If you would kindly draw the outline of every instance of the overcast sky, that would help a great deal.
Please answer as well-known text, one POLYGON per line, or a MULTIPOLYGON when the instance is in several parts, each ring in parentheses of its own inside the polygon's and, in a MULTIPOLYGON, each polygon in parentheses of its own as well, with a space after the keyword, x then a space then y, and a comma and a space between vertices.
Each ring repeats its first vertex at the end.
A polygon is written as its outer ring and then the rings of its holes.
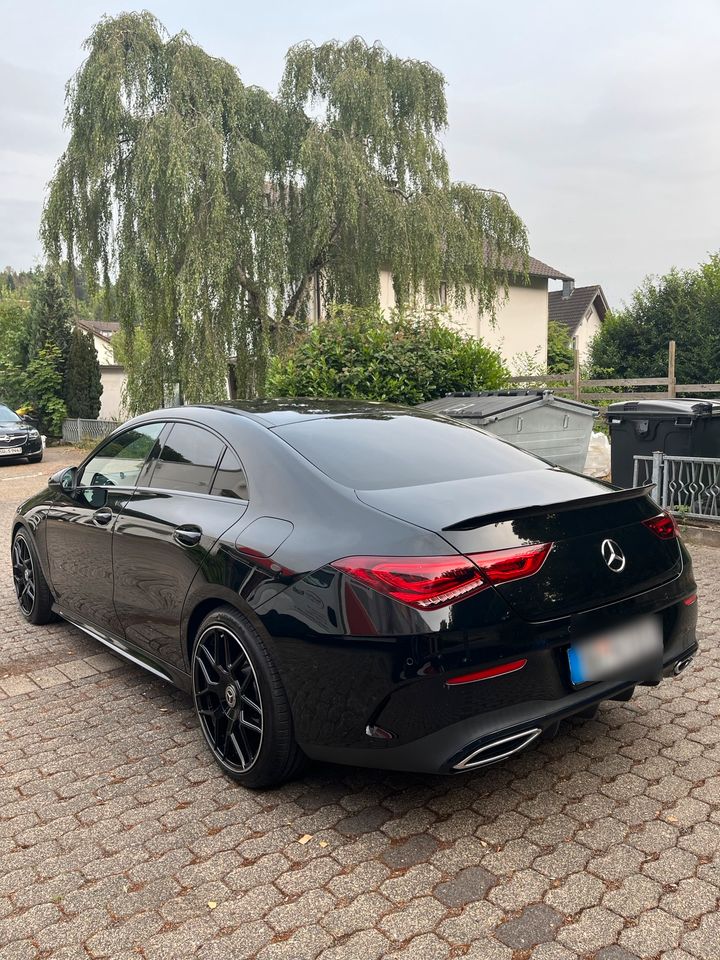
MULTIPOLYGON (((446 75, 450 123, 445 139, 452 177, 503 190, 528 226, 532 254, 576 278, 576 284, 601 283, 612 305, 619 305, 647 275, 694 265, 720 247, 720 8, 719 0, 606 0, 592 4, 575 0, 442 0, 393 0, 234 2, 159 0, 150 7, 171 32, 184 28, 210 53, 233 62, 245 82, 277 90, 287 46, 301 40, 346 39, 355 34, 383 42, 395 54, 429 60, 446 75)), ((82 43, 102 14, 130 8, 133 4, 0 0, 0 266, 29 267, 42 256, 37 231, 46 185, 67 138, 62 125, 64 83, 83 61, 82 43)))

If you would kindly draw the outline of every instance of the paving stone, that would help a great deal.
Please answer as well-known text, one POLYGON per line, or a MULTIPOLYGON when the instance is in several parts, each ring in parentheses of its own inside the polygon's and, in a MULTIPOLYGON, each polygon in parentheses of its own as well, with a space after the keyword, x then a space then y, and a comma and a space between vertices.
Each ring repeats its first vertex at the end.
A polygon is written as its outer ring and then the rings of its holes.
POLYGON ((602 907, 592 907, 583 911, 574 922, 561 928, 558 932, 557 939, 566 946, 582 954, 587 954, 613 944, 623 927, 623 920, 602 907))
POLYGON ((690 878, 680 881, 675 891, 666 894, 660 901, 660 907, 668 913, 683 920, 688 921, 715 911, 718 903, 718 889, 712 884, 696 878, 690 878))
POLYGON ((539 944, 554 941, 556 932, 563 922, 563 917, 559 912, 544 904, 537 904, 527 907, 519 917, 506 921, 496 929, 495 936, 503 943, 515 950, 526 950, 539 944))
POLYGON ((395 910, 388 914, 379 922, 378 926, 392 941, 403 941, 415 935, 432 931, 446 913, 445 908, 431 897, 416 898, 403 908, 395 910))
POLYGON ((621 933, 619 940, 619 944, 629 950, 633 955, 643 958, 654 958, 662 951, 666 951, 679 945, 684 927, 683 921, 671 916, 662 910, 657 909, 646 912, 639 917, 635 926, 628 928, 621 933))
POLYGON ((584 872, 571 875, 558 887, 551 889, 545 896, 545 902, 555 909, 567 915, 573 915, 585 908, 600 904, 605 887, 600 879, 584 872))
POLYGON ((497 878, 482 867, 467 867, 458 873, 455 878, 439 885, 433 891, 435 898, 448 907, 459 907, 478 900, 484 899, 487 893, 497 882, 497 878))
POLYGON ((692 930, 684 935, 680 944, 682 948, 701 960, 717 960, 718 954, 718 945, 720 941, 720 913, 714 912, 703 917, 697 929, 692 930))
POLYGON ((419 835, 389 846, 382 854, 382 861, 392 869, 399 869, 425 862, 435 853, 438 847, 437 841, 426 835, 419 835))
POLYGON ((620 887, 607 891, 602 900, 602 905, 625 918, 633 918, 655 907, 659 904, 663 889, 660 883, 643 876, 633 876, 624 881, 620 887))

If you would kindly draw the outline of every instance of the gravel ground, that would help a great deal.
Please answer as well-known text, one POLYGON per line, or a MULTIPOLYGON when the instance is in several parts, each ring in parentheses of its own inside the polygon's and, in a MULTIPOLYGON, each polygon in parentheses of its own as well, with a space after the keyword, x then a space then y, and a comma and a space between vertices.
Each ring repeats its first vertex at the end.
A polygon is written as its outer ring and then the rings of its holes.
MULTIPOLYGON (((313 765, 305 779, 268 793, 250 793, 222 778, 205 749, 187 695, 120 661, 67 623, 38 628, 26 625, 16 612, 7 553, 3 553, 0 583, 0 957, 117 960, 256 958, 260 960, 371 960, 375 958, 501 960, 627 960, 633 958, 720 960, 720 659, 716 637, 720 616, 719 553, 708 546, 692 549, 700 590, 700 633, 703 649, 693 668, 676 680, 639 692, 630 703, 603 705, 597 720, 566 722, 557 738, 488 771, 450 779, 313 765)), ((81 457, 70 448, 55 448, 41 465, 0 466, 0 531, 5 552, 15 505, 42 485, 48 473, 81 457)))

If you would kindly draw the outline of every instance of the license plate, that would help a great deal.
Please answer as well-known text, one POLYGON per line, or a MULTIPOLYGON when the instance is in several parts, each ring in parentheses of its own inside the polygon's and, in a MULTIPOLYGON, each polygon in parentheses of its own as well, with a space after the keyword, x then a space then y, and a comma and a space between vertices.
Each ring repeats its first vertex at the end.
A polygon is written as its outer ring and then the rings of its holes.
POLYGON ((10 447, 6 448, 0 448, 0 456, 18 455, 22 454, 22 447, 10 447))
POLYGON ((662 665, 663 639, 662 623, 660 617, 647 617, 575 643, 568 649, 571 682, 575 685, 607 679, 650 679, 660 672, 662 665))

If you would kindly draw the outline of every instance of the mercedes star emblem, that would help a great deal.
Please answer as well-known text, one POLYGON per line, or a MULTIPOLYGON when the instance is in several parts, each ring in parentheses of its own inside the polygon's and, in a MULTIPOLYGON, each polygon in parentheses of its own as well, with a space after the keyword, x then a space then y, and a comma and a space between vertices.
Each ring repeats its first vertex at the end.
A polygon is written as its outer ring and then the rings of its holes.
POLYGON ((625 568, 626 560, 624 553, 618 544, 614 541, 610 539, 605 539, 601 545, 601 551, 603 559, 610 570, 616 573, 620 572, 625 568))

